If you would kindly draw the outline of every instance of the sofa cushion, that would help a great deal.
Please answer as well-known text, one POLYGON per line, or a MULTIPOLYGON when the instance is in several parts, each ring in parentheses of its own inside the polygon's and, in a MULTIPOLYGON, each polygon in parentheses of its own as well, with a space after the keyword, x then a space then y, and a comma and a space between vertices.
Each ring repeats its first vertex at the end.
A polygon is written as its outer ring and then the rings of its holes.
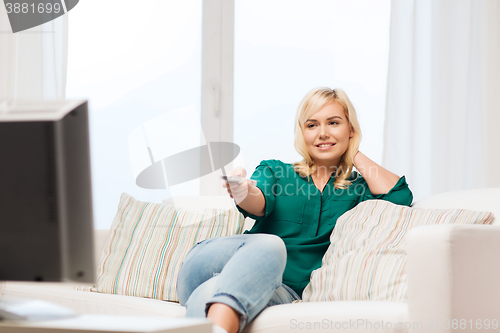
POLYGON ((341 302, 306 302, 280 305, 268 307, 263 311, 250 323, 244 328, 243 333, 265 332, 270 333, 293 332, 322 332, 391 333, 406 333, 413 324, 408 322, 408 307, 407 303, 393 302, 359 301, 345 301, 341 302))
POLYGON ((40 299, 67 307, 79 313, 86 314, 146 316, 184 317, 185 313, 185 308, 177 303, 138 297, 134 297, 81 291, 73 290, 74 283, 32 282, 9 282, 5 282, 5 288, 0 296, 20 298, 40 299))
POLYGON ((243 231, 244 217, 236 208, 228 209, 206 209, 200 212, 194 212, 171 205, 160 204, 140 201, 127 194, 123 193, 120 199, 118 211, 112 224, 109 238, 101 256, 101 262, 98 267, 98 274, 97 283, 93 291, 115 294, 153 298, 162 300, 177 301, 176 286, 177 275, 184 258, 194 244, 208 238, 238 234, 243 231))
MULTIPOLYGON (((364 301, 348 301, 344 302, 306 302, 273 306, 265 309, 244 329, 243 333, 251 333, 264 332, 268 333, 289 332, 351 332, 404 333, 408 332, 408 308, 407 303, 364 301), (321 325, 320 329, 307 329, 307 327, 317 327, 321 325), (338 327, 348 328, 343 330, 338 327)), ((68 307, 79 313, 108 315, 181 317, 185 316, 185 308, 177 303, 137 297, 77 291, 72 289, 73 283, 64 283, 6 282, 3 296, 14 297, 26 297, 44 300, 68 307)))
POLYGON ((493 218, 493 214, 489 212, 479 212, 461 209, 422 209, 396 205, 390 202, 381 200, 370 200, 360 204, 340 217, 330 238, 331 244, 323 257, 322 266, 311 274, 311 280, 304 290, 303 297, 304 301, 324 301, 365 300, 407 302, 406 265, 406 236, 410 229, 420 226, 435 224, 489 224, 493 218))

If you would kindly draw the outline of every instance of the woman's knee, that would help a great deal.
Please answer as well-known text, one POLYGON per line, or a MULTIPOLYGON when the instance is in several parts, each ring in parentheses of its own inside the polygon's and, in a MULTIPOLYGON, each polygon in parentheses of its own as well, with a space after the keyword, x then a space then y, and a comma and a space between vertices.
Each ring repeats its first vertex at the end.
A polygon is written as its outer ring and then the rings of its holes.
POLYGON ((272 258, 273 257, 282 261, 285 265, 287 256, 286 247, 283 240, 279 237, 275 235, 269 234, 255 234, 258 238, 255 245, 260 251, 264 251, 268 254, 272 254, 272 258))
POLYGON ((282 251, 286 252, 286 248, 283 240, 279 237, 275 235, 271 234, 261 234, 258 236, 262 236, 263 238, 262 242, 272 250, 277 251, 282 251))

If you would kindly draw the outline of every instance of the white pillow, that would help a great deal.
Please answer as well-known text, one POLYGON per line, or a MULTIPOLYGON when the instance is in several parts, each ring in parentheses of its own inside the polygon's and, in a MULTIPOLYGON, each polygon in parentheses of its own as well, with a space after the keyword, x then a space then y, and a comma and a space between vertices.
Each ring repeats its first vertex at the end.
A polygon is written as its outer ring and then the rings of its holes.
MULTIPOLYGON (((242 232, 245 218, 236 208, 228 209, 214 209, 208 208, 195 212, 171 205, 139 201, 127 194, 123 193, 120 199, 118 210, 111 227, 110 237, 103 251, 98 269, 98 275, 97 284, 90 291, 115 294, 144 297, 177 302, 176 285, 177 276, 181 265, 188 252, 196 243, 208 238, 238 234, 242 232)), ((83 286, 74 289, 87 290, 83 286)))
POLYGON ((330 238, 331 244, 325 254, 320 268, 312 272, 310 282, 306 287, 302 295, 304 301, 328 301, 361 300, 407 302, 406 265, 406 236, 411 229, 420 226, 435 224, 490 224, 493 218, 493 214, 489 212, 480 212, 462 209, 423 209, 397 205, 388 201, 378 200, 370 200, 361 203, 351 210, 339 217, 330 238))

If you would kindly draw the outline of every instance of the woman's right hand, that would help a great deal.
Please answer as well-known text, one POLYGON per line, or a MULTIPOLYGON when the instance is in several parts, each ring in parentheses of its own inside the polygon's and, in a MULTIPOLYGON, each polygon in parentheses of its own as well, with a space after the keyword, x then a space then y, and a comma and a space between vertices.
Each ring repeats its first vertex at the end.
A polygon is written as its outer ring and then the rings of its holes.
MULTIPOLYGON (((238 204, 244 200, 247 196, 249 192, 253 185, 251 181, 247 180, 239 184, 235 183, 229 183, 223 180, 222 187, 226 188, 231 198, 235 199, 236 203, 238 204)), ((233 176, 238 176, 244 178, 246 177, 246 171, 243 167, 239 166, 234 169, 227 174, 233 176)))

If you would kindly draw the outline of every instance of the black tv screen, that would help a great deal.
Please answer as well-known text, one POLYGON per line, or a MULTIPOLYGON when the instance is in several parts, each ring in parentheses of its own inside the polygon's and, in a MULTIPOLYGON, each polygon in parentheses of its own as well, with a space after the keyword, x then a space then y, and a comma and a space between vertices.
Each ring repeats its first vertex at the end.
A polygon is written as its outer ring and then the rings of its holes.
POLYGON ((86 101, 18 101, 0 100, 0 254, 0 280, 43 281, 67 281, 94 282, 93 233, 93 221, 89 137, 88 105, 86 101))

